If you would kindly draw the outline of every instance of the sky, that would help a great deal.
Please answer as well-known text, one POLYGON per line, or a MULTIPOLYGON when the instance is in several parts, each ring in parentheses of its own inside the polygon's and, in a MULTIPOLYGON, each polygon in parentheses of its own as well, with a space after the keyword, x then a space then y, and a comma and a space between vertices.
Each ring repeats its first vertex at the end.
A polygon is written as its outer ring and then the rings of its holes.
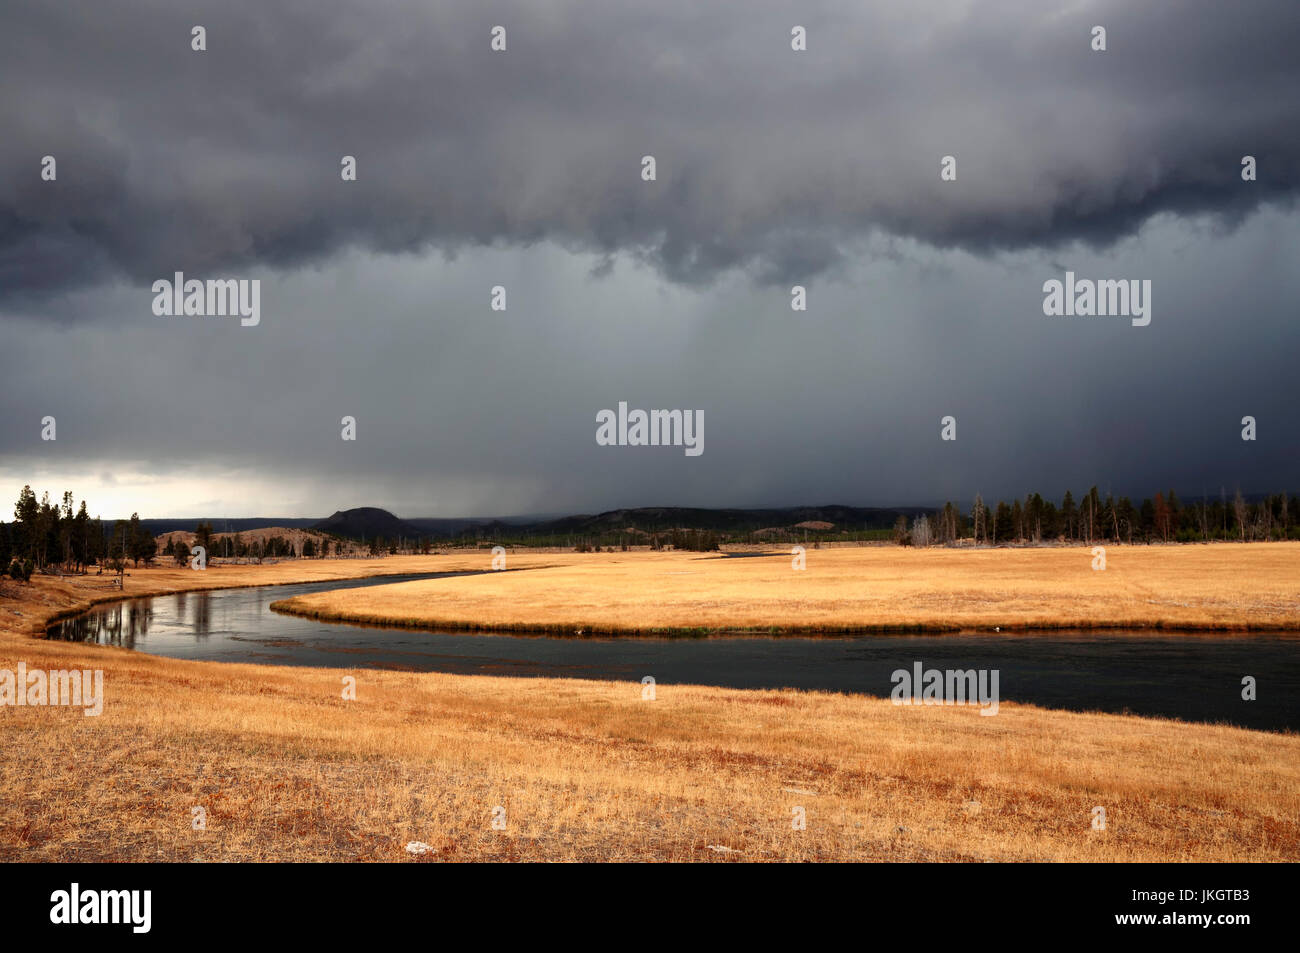
POLYGON ((7 2, 0 10, 0 494, 70 490, 103 517, 318 516, 355 506, 381 506, 406 517, 592 512, 626 506, 904 505, 1099 490, 1140 499, 1170 487, 1189 497, 1299 490, 1300 294, 1300 5, 1271 2, 749 2, 385 2, 7 2), (691 410, 703 416, 703 448, 598 445, 597 415, 626 401, 630 408, 691 410), (155 314, 153 282, 174 276, 259 281, 260 318, 155 314), (1150 318, 1044 314, 1044 282, 1077 278, 1151 281, 1150 318), (807 310, 791 309, 793 286, 806 288, 807 310), (341 176, 342 156, 356 157, 356 181, 341 176), (495 286, 506 288, 506 310, 490 307, 495 286), (505 27, 505 51, 492 50, 493 27, 505 27), (792 50, 793 27, 805 28, 806 50, 792 50), (206 50, 192 49, 194 25, 204 26, 206 50), (342 440, 342 418, 355 418, 355 440, 342 440), (1255 418, 1255 440, 1242 440, 1244 416, 1255 418))

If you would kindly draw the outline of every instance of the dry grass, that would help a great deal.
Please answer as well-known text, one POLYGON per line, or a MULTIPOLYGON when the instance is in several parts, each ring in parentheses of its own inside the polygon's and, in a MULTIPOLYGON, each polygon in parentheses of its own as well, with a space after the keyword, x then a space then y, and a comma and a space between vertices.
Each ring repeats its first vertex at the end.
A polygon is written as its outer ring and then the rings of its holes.
MULTIPOLYGON (((182 662, 119 649, 32 640, 18 631, 89 594, 40 579, 16 601, 10 584, 0 605, 0 668, 102 668, 107 699, 100 718, 61 708, 0 708, 0 860, 398 860, 411 839, 436 848, 420 859, 673 860, 1300 860, 1300 737, 1122 716, 1054 712, 1003 702, 997 717, 980 717, 974 709, 892 706, 887 700, 801 692, 759 692, 659 685, 655 701, 642 701, 640 684, 357 671, 357 700, 341 699, 341 670, 182 662), (489 821, 496 804, 507 808, 508 828, 494 832, 489 821), (1090 810, 1106 807, 1108 830, 1090 830, 1090 810), (207 830, 191 829, 191 807, 207 809, 207 830), (807 830, 790 830, 794 805, 807 811, 807 830)), ((239 568, 201 580, 206 584, 299 579, 308 571, 336 578, 375 570, 359 560, 239 568)), ((380 571, 454 568, 462 558, 480 568, 486 555, 378 560, 380 571)), ((193 585, 198 573, 159 570, 131 577, 138 591, 193 585)), ((571 573, 586 563, 617 570, 621 556, 564 557, 571 573)), ((498 586, 544 575, 537 570, 491 577, 498 586)), ((810 551, 810 578, 820 555, 810 551)))
MULTIPOLYGON (((1295 629, 1300 627, 1300 542, 1250 545, 1108 547, 1106 571, 1095 571, 1087 548, 964 551, 944 549, 915 550, 889 546, 809 550, 805 571, 794 571, 789 554, 765 558, 726 558, 710 553, 621 553, 550 557, 551 567, 446 580, 408 582, 358 591, 310 594, 275 603, 276 609, 314 617, 429 628, 619 633, 736 630, 834 632, 1063 628, 1295 629)), ((510 567, 523 565, 511 555, 510 567)))

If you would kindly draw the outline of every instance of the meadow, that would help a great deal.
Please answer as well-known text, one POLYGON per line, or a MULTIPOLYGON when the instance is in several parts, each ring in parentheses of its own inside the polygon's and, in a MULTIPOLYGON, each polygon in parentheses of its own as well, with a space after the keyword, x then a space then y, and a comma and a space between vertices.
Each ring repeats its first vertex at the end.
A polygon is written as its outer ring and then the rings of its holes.
MULTIPOLYGON (((992 719, 969 707, 895 707, 886 699, 795 691, 747 691, 661 684, 650 701, 639 683, 493 677, 188 662, 106 647, 32 639, 49 618, 106 596, 95 577, 67 580, 37 577, 30 586, 0 583, 0 668, 102 668, 106 698, 102 716, 56 707, 0 708, 0 860, 515 860, 1294 861, 1300 858, 1300 737, 1123 715, 1060 712, 1006 702, 992 719), (1095 807, 1106 808, 1106 829, 1091 826, 1095 807), (344 699, 344 677, 356 677, 355 700, 344 699), (491 827, 496 808, 504 808, 505 829, 491 827), (414 840, 431 848, 418 856, 404 850, 414 840), (806 829, 792 827, 796 807, 804 810, 806 829)), ((1094 576, 1052 582, 1082 551, 863 552, 821 561, 833 551, 809 551, 807 571, 793 573, 788 557, 718 560, 696 554, 510 554, 507 572, 349 592, 369 598, 413 591, 435 609, 437 586, 448 586, 456 618, 488 624, 516 617, 464 615, 470 604, 556 612, 584 580, 614 574, 568 621, 596 619, 605 597, 636 581, 650 586, 608 609, 615 622, 643 598, 656 623, 674 621, 665 594, 685 594, 712 613, 702 582, 717 582, 719 606, 742 602, 739 571, 759 574, 746 585, 767 608, 818 613, 832 572, 847 580, 869 570, 878 588, 889 564, 935 559, 936 612, 979 611, 979 599, 1032 607, 1070 593, 1061 611, 1097 611, 1094 576), (798 577, 799 595, 777 590, 777 569, 798 577), (1053 564, 1022 583, 1027 558, 1053 564), (982 568, 961 574, 962 558, 982 568)), ((1295 621, 1295 597, 1284 581, 1300 547, 1164 547, 1141 554, 1147 582, 1115 575, 1123 612, 1159 597, 1150 620, 1188 600, 1203 619, 1295 621), (1250 596, 1232 590, 1232 580, 1251 580, 1250 596)), ((487 566, 487 552, 393 559, 295 561, 269 566, 139 570, 127 580, 127 594, 487 566)), ((869 587, 845 592, 845 599, 877 599, 869 587)), ((713 615, 731 627, 747 619, 713 615)))
POLYGON ((427 628, 497 631, 544 630, 574 634, 692 633, 734 631, 831 633, 1065 628, 1300 629, 1300 542, 1238 545, 1108 547, 1105 570, 1094 570, 1089 548, 999 549, 915 549, 884 545, 807 550, 800 570, 789 553, 739 558, 712 553, 645 552, 553 555, 540 563, 536 555, 508 554, 506 571, 449 580, 414 581, 356 591, 302 595, 274 603, 274 609, 316 618, 427 628))

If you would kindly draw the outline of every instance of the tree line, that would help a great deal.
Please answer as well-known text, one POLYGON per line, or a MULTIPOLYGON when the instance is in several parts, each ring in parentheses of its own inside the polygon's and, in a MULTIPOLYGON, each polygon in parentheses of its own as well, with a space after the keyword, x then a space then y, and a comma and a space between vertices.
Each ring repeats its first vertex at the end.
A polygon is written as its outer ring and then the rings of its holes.
POLYGON ((137 566, 143 561, 147 566, 157 555, 157 543, 153 536, 140 522, 138 514, 106 526, 99 517, 90 518, 84 499, 75 510, 72 491, 65 491, 58 503, 51 501, 48 491, 38 500, 28 484, 21 491, 14 510, 14 522, 0 525, 0 575, 7 574, 18 580, 28 580, 33 572, 50 570, 56 567, 73 572, 84 572, 90 564, 110 567, 115 571, 131 560, 137 566))
MULTIPOLYGON (((210 522, 199 522, 194 531, 194 545, 203 547, 209 558, 216 557, 260 561, 267 558, 323 558, 331 554, 342 555, 345 545, 341 540, 317 539, 309 536, 303 540, 301 547, 295 546, 293 540, 277 535, 246 540, 238 532, 217 537, 210 522)), ((178 565, 186 565, 191 555, 191 547, 175 536, 165 549, 178 565)))
MULTIPOLYGON (((24 486, 15 505, 13 523, 0 523, 0 575, 26 582, 35 572, 85 573, 91 565, 117 572, 128 566, 152 565, 159 556, 170 557, 180 566, 187 565, 191 555, 190 546, 175 537, 161 551, 156 537, 142 525, 139 514, 109 524, 89 514, 84 499, 75 509, 72 491, 65 491, 58 503, 52 502, 47 490, 39 500, 29 485, 24 486)), ((195 529, 195 543, 204 546, 209 556, 251 559, 294 557, 322 557, 342 554, 347 545, 340 540, 306 538, 299 550, 292 541, 278 535, 246 542, 238 533, 217 539, 210 522, 200 522, 195 529)))
POLYGON ((949 501, 942 509, 915 517, 909 524, 907 517, 898 517, 893 536, 899 544, 921 546, 950 544, 964 538, 978 545, 1033 544, 1056 541, 1091 544, 1101 542, 1128 543, 1286 540, 1300 537, 1300 498, 1283 492, 1248 502, 1238 491, 1230 501, 1222 492, 1219 498, 1185 502, 1173 491, 1159 492, 1136 505, 1127 497, 1101 496, 1094 485, 1078 502, 1067 489, 1059 506, 1036 493, 1010 502, 986 503, 978 493, 969 511, 964 513, 949 501))
MULTIPOLYGON (((1102 496, 1095 485, 1078 500, 1067 489, 1059 505, 1034 492, 1021 499, 988 503, 978 493, 968 511, 950 502, 940 509, 899 517, 892 532, 895 543, 916 546, 947 545, 966 540, 982 546, 1058 543, 1127 543, 1289 540, 1300 538, 1300 497, 1282 492, 1248 502, 1239 491, 1230 500, 1222 491, 1217 499, 1180 500, 1174 491, 1159 492, 1135 505, 1129 497, 1102 496)), ((72 491, 65 491, 57 504, 46 491, 39 500, 29 485, 24 486, 15 505, 13 523, 0 523, 0 574, 24 581, 37 571, 85 572, 92 564, 117 572, 129 563, 151 565, 160 554, 157 540, 141 523, 138 513, 109 524, 89 515, 84 499, 75 509, 72 491)), ((359 548, 341 539, 305 539, 300 549, 282 536, 245 540, 238 532, 217 538, 210 522, 196 525, 195 540, 212 557, 249 559, 342 556, 359 548)), ((651 549, 715 551, 729 536, 712 530, 676 529, 647 535, 651 549)), ((377 535, 358 547, 374 556, 404 552, 429 553, 434 547, 432 538, 386 539, 377 535)), ((581 538, 577 546, 586 552, 629 548, 625 531, 615 540, 581 538)), ((175 537, 162 554, 186 566, 191 548, 175 537)), ((803 532, 807 542, 845 539, 843 532, 819 530, 803 532)))

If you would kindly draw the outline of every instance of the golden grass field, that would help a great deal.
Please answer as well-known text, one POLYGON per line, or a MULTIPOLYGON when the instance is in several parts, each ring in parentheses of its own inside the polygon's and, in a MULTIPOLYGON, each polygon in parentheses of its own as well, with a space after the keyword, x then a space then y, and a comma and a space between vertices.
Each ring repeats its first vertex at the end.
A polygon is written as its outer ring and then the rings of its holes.
MULTIPOLYGON (((973 708, 895 707, 885 698, 659 685, 655 701, 642 700, 640 684, 356 670, 357 700, 342 699, 342 670, 184 662, 124 650, 31 639, 47 619, 105 595, 89 578, 0 585, 0 668, 102 668, 106 705, 97 719, 63 707, 0 708, 0 860, 1117 860, 1300 860, 1300 736, 1125 716, 1068 713, 1003 702, 997 717, 981 717, 973 708), (412 839, 433 845, 433 852, 413 858, 402 847, 412 839), (1106 807, 1107 830, 1090 829, 1092 807, 1106 807), (493 831, 490 820, 495 806, 506 808, 507 829, 493 831), (207 830, 191 829, 193 807, 207 810, 207 830), (795 806, 806 809, 806 830, 790 829, 795 806)), ((1250 621, 1295 601, 1283 578, 1300 545, 1134 551, 1149 577, 1123 582, 1129 551, 1116 549, 1107 572, 1054 584, 1072 600, 1062 611, 1085 611, 1096 575, 1112 578, 1134 606, 1149 598, 1192 602, 1213 619, 1235 598, 1250 621), (1198 582, 1167 588, 1186 573, 1198 582), (1233 578, 1251 585, 1233 595, 1233 578)), ((984 576, 987 602, 1001 593, 1043 610, 1051 569, 1016 583, 1040 555, 1061 573, 1084 551, 906 552, 887 550, 866 560, 936 558, 934 612, 978 611, 976 595, 958 596, 984 576)), ((287 562, 278 565, 133 572, 126 593, 487 566, 486 552, 448 556, 287 562)), ((482 577, 493 585, 556 593, 594 571, 645 580, 662 601, 670 584, 654 577, 704 566, 698 554, 511 554, 510 568, 554 566, 482 577)), ((803 602, 756 581, 755 594, 787 612, 820 611, 832 551, 811 550, 801 581, 803 602)), ((460 611, 476 593, 464 580, 443 580, 460 611)), ((618 582, 587 598, 573 618, 590 619, 618 582)), ((720 579, 720 604, 739 598, 740 581, 720 579)), ((765 575, 787 560, 734 560, 765 575)), ((431 603, 435 584, 419 584, 420 598, 431 603)), ((707 603, 700 587, 675 592, 707 603)))
POLYGON ((278 610, 325 619, 449 629, 517 630, 542 628, 573 633, 695 632, 705 630, 745 630, 832 633, 899 630, 1067 628, 1300 629, 1300 542, 1244 545, 1107 547, 1105 571, 1094 571, 1089 548, 962 550, 870 546, 806 551, 806 569, 794 571, 790 554, 730 559, 717 554, 639 552, 549 556, 550 565, 517 573, 508 570, 538 565, 538 557, 507 556, 507 571, 447 580, 415 581, 356 591, 309 594, 274 603, 278 610))

